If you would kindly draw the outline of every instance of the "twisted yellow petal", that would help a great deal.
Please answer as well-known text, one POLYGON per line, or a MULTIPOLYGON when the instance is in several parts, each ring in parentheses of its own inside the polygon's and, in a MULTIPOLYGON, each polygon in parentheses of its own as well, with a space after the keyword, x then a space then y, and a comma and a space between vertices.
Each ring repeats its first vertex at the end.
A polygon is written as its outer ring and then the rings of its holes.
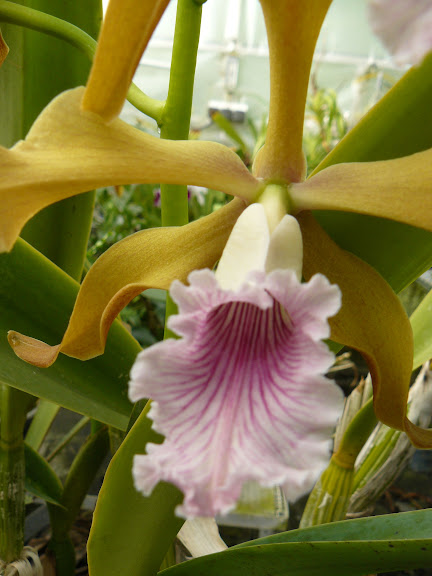
POLYGON ((170 0, 110 0, 103 24, 94 61, 83 100, 83 109, 95 112, 107 121, 119 115, 123 105, 136 68, 151 36, 165 9, 170 0))
POLYGON ((225 207, 206 217, 185 226, 145 230, 132 235, 117 243, 99 258, 84 279, 67 329, 61 344, 52 346, 13 331, 9 332, 8 339, 16 354, 25 361, 40 367, 50 366, 61 352, 72 357, 87 360, 103 353, 109 328, 117 315, 133 298, 148 288, 168 289, 175 278, 185 282, 190 271, 206 267, 213 267, 220 256, 233 226, 245 206, 241 200, 235 200, 225 207))
POLYGON ((10 250, 24 225, 33 215, 46 206, 59 200, 100 186, 136 183, 155 183, 192 184, 214 188, 249 199, 254 196, 261 184, 251 175, 236 154, 226 147, 216 143, 196 141, 174 141, 162 140, 144 133, 117 119, 107 124, 97 115, 79 109, 84 88, 78 88, 62 94, 51 102, 34 124, 25 141, 19 142, 11 151, 0 147, 0 251, 10 250))
POLYGON ((305 211, 300 214, 298 218, 302 231, 304 243, 304 275, 307 280, 317 272, 323 273, 331 282, 339 285, 343 295, 341 311, 334 317, 330 319, 331 337, 335 341, 356 349, 366 358, 373 381, 375 414, 382 422, 394 428, 405 431, 415 446, 422 448, 432 448, 432 430, 424 430, 411 423, 406 416, 408 392, 413 362, 413 341, 411 325, 399 300, 390 287, 376 271, 362 260, 338 247, 315 220, 310 212, 305 211))
POLYGON ((301 184, 293 184, 290 189, 290 196, 294 212, 313 209, 349 211, 391 219, 428 230, 432 230, 432 149, 405 157, 392 160, 372 162, 337 164, 324 169, 301 184))
POLYGON ((265 178, 277 178, 292 182, 304 181, 306 171, 302 145, 304 114, 312 58, 320 30, 331 0, 260 0, 264 14, 269 44, 270 62, 270 99, 269 120, 266 143, 257 156, 255 163, 255 171, 258 176, 265 178))

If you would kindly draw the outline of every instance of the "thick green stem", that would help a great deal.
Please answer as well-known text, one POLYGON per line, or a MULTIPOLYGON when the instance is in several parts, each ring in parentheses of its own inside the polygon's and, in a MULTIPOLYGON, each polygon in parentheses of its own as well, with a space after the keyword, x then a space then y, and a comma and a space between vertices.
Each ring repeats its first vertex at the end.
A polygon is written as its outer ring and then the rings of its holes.
POLYGON ((0 436, 0 559, 7 563, 19 559, 24 544, 24 524, 25 512, 24 507, 25 485, 25 469, 23 431, 27 411, 33 400, 30 395, 2 384, 0 393, 1 399, 0 403, 1 409, 0 436))
MULTIPOLYGON (((0 22, 6 22, 19 25, 40 32, 59 38, 67 42, 85 54, 90 61, 92 61, 96 50, 97 42, 88 34, 80 28, 64 20, 38 10, 19 5, 14 2, 10 2, 7 0, 0 0, 0 22)), ((154 119, 159 123, 164 103, 149 97, 145 94, 133 83, 128 91, 128 101, 140 111, 154 119)))
MULTIPOLYGON (((194 0, 179 0, 177 11, 168 96, 163 111, 161 124, 161 138, 176 140, 187 140, 189 135, 196 61, 199 41, 202 9, 202 3, 194 0)), ((188 195, 186 186, 171 185, 161 184, 161 200, 162 226, 180 226, 188 223, 188 195)), ((166 320, 176 311, 176 307, 168 295, 166 307, 166 320)), ((165 337, 172 336, 171 332, 165 328, 165 337)))
MULTIPOLYGON (((202 7, 193 0, 179 0, 178 5, 168 95, 162 115, 161 130, 161 138, 175 140, 187 140, 189 135, 195 70, 200 31, 202 7)), ((183 225, 188 222, 188 207, 187 190, 185 186, 161 185, 162 226, 183 225)))
POLYGON ((78 27, 66 21, 37 10, 30 8, 5 0, 0 0, 0 21, 19 25, 34 30, 48 34, 65 40, 80 50, 92 61, 97 43, 92 37, 78 27))

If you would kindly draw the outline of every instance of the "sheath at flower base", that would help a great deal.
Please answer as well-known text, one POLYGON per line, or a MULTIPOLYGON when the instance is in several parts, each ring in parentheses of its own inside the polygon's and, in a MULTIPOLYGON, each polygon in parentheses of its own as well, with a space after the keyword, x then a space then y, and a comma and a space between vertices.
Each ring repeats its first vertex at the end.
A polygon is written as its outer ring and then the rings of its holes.
POLYGON ((155 429, 166 437, 163 445, 149 444, 146 455, 136 455, 133 470, 136 488, 148 495, 160 480, 171 482, 181 489, 186 497, 176 512, 183 517, 212 516, 225 513, 235 505, 244 482, 254 480, 265 486, 284 485, 288 499, 293 500, 309 491, 329 460, 331 436, 342 408, 343 400, 340 388, 323 376, 335 358, 321 340, 329 336, 328 318, 340 310, 341 296, 338 287, 330 284, 324 276, 317 274, 306 285, 300 282, 302 253, 301 234, 296 219, 286 214, 270 233, 263 205, 250 205, 236 223, 215 274, 207 269, 189 274, 189 287, 175 280, 170 292, 180 312, 169 320, 169 327, 182 338, 166 340, 140 353, 132 370, 129 397, 134 401, 147 397, 154 400, 150 413, 155 429), (283 251, 279 249, 281 244, 291 249, 283 251))

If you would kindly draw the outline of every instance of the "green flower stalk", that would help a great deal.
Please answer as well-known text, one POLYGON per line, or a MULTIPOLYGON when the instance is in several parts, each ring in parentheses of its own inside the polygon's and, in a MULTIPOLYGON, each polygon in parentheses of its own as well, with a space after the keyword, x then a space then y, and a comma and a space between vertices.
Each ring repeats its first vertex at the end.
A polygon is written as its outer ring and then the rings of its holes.
POLYGON ((32 396, 2 384, 0 400, 0 495, 0 559, 7 564, 19 559, 24 545, 24 519, 25 515, 24 504, 25 489, 24 485, 25 471, 23 429, 27 412, 34 400, 32 396))

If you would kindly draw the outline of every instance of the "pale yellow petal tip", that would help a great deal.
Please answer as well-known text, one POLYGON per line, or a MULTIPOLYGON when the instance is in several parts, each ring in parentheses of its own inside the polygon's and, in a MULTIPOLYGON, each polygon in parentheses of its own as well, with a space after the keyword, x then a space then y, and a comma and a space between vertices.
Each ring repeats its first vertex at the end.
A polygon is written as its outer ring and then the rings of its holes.
POLYGON ((60 345, 52 346, 33 338, 26 336, 14 331, 8 331, 8 341, 13 350, 18 357, 26 362, 38 367, 45 368, 51 366, 57 358, 60 351, 60 345))
POLYGON ((408 418, 405 418, 404 425, 404 429, 409 438, 411 442, 416 448, 421 449, 432 449, 432 429, 427 429, 421 428, 412 423, 408 418))

